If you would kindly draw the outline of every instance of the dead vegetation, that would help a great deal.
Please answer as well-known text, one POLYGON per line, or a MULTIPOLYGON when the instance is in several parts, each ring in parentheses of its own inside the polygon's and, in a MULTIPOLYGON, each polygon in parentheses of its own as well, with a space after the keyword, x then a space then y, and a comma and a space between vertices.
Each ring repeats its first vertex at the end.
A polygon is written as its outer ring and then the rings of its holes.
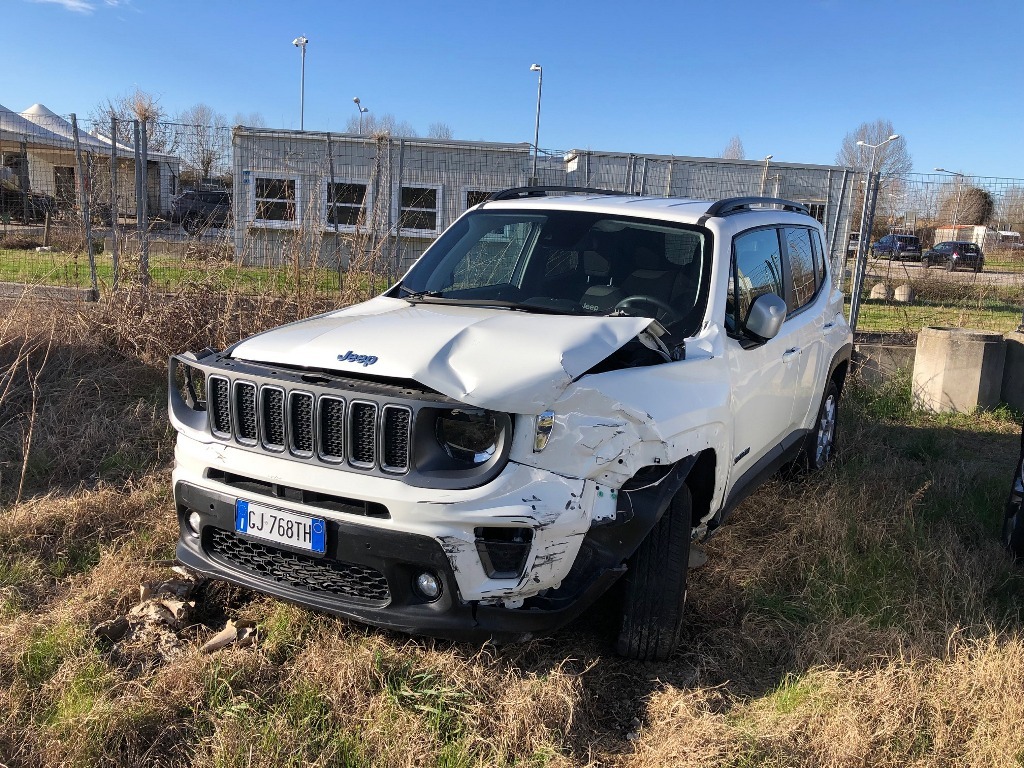
POLYGON ((1024 758, 1024 634, 1021 630, 1021 577, 1005 560, 995 536, 1015 453, 1017 425, 1005 414, 943 419, 913 414, 901 392, 849 391, 843 407, 843 444, 838 467, 804 483, 774 483, 751 498, 706 548, 710 562, 692 575, 684 646, 664 664, 630 663, 613 656, 611 597, 557 636, 518 646, 484 649, 374 631, 211 581, 189 594, 195 607, 163 632, 104 637, 93 628, 133 612, 141 583, 167 580, 176 533, 169 474, 173 440, 165 416, 165 356, 172 351, 228 344, 249 333, 324 308, 313 300, 228 296, 199 282, 164 300, 129 290, 100 305, 66 306, 11 303, 0 327, 0 763, 6 766, 469 766, 1011 766, 1024 758), (255 623, 256 643, 202 652, 228 620, 255 623))

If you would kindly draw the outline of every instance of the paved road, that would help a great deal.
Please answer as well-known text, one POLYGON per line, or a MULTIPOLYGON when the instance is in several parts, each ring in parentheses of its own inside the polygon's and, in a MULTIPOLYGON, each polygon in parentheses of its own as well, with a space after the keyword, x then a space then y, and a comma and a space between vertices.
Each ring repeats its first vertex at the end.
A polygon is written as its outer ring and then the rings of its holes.
POLYGON ((891 261, 887 259, 868 259, 867 276, 874 278, 886 278, 896 283, 903 281, 917 281, 925 279, 994 285, 1024 285, 1024 272, 995 271, 987 267, 979 274, 969 270, 960 270, 948 273, 943 267, 932 267, 926 270, 922 268, 919 262, 899 261, 891 261))

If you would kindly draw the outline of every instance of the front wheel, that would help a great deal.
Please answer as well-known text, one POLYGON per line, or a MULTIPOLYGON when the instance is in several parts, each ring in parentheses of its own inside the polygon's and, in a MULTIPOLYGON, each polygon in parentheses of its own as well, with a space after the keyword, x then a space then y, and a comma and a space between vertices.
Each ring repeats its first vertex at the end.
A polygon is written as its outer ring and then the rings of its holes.
POLYGON ((685 484, 673 498, 667 510, 628 562, 628 571, 624 577, 624 594, 621 627, 617 642, 617 653, 628 658, 642 660, 666 660, 678 646, 686 597, 686 583, 692 527, 692 502, 689 490, 685 484))

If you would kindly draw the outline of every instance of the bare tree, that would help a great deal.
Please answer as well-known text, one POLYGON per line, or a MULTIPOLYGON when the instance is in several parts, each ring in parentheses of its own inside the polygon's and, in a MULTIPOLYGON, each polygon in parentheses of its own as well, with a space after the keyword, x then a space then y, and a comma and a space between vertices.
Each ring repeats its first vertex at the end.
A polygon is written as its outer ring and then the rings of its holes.
POLYGON ((166 113, 155 96, 137 87, 132 91, 100 103, 90 113, 89 118, 97 130, 105 135, 109 133, 111 117, 117 118, 117 140, 123 144, 130 145, 134 143, 133 121, 138 120, 146 124, 147 138, 147 146, 150 151, 172 153, 175 148, 175 132, 168 122, 166 113))
POLYGON ((738 135, 734 135, 724 149, 720 156, 724 159, 739 159, 741 160, 745 158, 745 153, 742 141, 738 135))
POLYGON ((256 128, 263 128, 267 127, 266 119, 259 111, 254 111, 248 113, 236 112, 231 122, 232 126, 242 125, 247 127, 256 128))
POLYGON ((985 225, 991 221, 995 212, 995 201, 991 194, 985 189, 972 185, 959 188, 957 183, 950 181, 939 202, 939 217, 941 221, 966 225, 985 225))
POLYGON ((224 115, 215 111, 212 107, 203 103, 199 103, 178 113, 175 120, 178 140, 178 150, 184 165, 182 176, 183 181, 195 183, 221 175, 228 171, 231 143, 228 122, 224 115))
POLYGON ((439 139, 454 139, 454 132, 449 124, 442 122, 432 122, 428 129, 428 137, 439 139))
MULTIPOLYGON (((836 156, 836 164, 866 171, 873 155, 870 147, 861 146, 856 143, 861 141, 868 145, 879 145, 895 132, 891 120, 879 119, 873 122, 860 124, 854 131, 847 133, 836 156)), ((875 155, 875 170, 880 172, 884 185, 887 178, 903 176, 911 172, 913 165, 905 140, 902 137, 879 148, 875 155)))
POLYGON ((1006 189, 1000 200, 998 217, 1005 227, 1010 230, 1020 232, 1024 229, 1024 187, 1013 186, 1006 189))
MULTIPOLYGON (((399 121, 391 112, 379 116, 372 113, 367 113, 362 116, 362 132, 366 135, 377 135, 386 134, 398 137, 417 137, 418 133, 408 121, 399 121)), ((345 132, 352 133, 359 133, 359 115, 348 117, 345 132)))

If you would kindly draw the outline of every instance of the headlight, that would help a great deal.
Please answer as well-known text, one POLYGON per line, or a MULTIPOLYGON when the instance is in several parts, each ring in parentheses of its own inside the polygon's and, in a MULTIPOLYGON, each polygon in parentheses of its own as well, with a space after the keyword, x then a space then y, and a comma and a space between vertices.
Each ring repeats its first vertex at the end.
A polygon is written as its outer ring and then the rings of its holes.
POLYGON ((470 466, 479 466, 490 460, 498 450, 501 436, 501 429, 494 415, 484 411, 450 410, 438 415, 435 422, 435 435, 439 444, 452 459, 470 466))

